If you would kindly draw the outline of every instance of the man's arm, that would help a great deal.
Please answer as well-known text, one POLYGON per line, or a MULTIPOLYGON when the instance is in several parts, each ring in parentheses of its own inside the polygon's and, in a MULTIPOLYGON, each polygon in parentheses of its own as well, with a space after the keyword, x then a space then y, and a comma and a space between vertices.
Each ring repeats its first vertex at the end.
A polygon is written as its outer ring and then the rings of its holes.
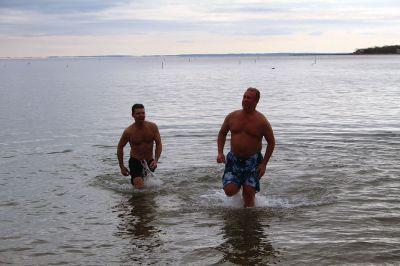
POLYGON ((229 125, 229 121, 230 115, 228 115, 225 119, 222 125, 218 135, 217 143, 218 151, 217 162, 220 163, 225 163, 225 156, 223 152, 224 151, 224 147, 226 140, 227 133, 228 133, 230 129, 229 125))
POLYGON ((126 131, 127 130, 125 130, 122 135, 118 144, 117 149, 117 156, 122 175, 127 176, 129 175, 129 170, 124 166, 124 162, 123 158, 124 154, 124 148, 125 146, 128 142, 129 141, 129 137, 126 131))
POLYGON ((275 140, 273 131, 271 126, 269 122, 267 121, 266 120, 266 125, 264 129, 263 135, 267 142, 267 146, 263 161, 261 163, 259 166, 259 176, 260 178, 265 174, 267 163, 268 165, 269 160, 271 157, 275 147, 275 140))
POLYGON ((161 137, 158 128, 156 124, 154 124, 155 128, 154 136, 155 146, 155 160, 151 163, 150 167, 154 169, 158 166, 157 165, 159 159, 161 155, 162 150, 162 146, 161 137))

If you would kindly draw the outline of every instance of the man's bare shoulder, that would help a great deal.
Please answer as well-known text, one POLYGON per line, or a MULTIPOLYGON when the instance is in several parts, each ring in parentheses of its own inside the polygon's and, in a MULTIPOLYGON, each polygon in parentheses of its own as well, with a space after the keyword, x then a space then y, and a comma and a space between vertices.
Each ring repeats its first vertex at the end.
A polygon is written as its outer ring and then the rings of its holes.
POLYGON ((242 110, 236 110, 232 112, 227 115, 228 120, 229 118, 233 118, 236 117, 242 113, 242 110))
POLYGON ((125 127, 124 133, 127 132, 125 133, 129 133, 133 131, 134 129, 134 123, 130 125, 126 128, 125 127))
POLYGON ((132 135, 133 133, 132 125, 131 125, 126 128, 124 130, 122 134, 121 139, 125 139, 127 142, 132 135))
POLYGON ((270 123, 265 115, 259 112, 258 111, 257 118, 258 116, 257 121, 259 121, 260 124, 262 124, 262 126, 267 128, 271 128, 271 124, 270 123))
POLYGON ((158 127, 156 124, 156 123, 149 121, 144 122, 146 123, 146 125, 152 129, 157 129, 158 127))
POLYGON ((262 113, 256 110, 256 114, 257 118, 266 122, 268 121, 265 115, 262 113))

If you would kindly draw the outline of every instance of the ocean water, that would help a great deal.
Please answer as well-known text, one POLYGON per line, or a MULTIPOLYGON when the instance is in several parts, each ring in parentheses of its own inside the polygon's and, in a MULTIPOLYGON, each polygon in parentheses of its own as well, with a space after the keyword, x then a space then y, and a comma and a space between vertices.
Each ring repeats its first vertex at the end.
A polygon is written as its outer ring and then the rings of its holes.
POLYGON ((400 56, 352 56, 267 56, 95 58, 0 59, 0 265, 285 265, 400 264, 400 118, 400 56), (216 163, 216 140, 219 127, 228 113, 240 108, 243 91, 250 86, 260 88, 261 96, 257 109, 266 115, 274 130, 277 145, 261 183, 261 191, 257 195, 255 208, 243 209, 241 196, 227 199, 221 188, 222 165, 216 163), (163 152, 155 176, 146 180, 146 189, 139 191, 133 189, 128 178, 120 174, 116 154, 116 146, 123 130, 131 123, 130 108, 136 102, 144 103, 148 120, 158 123, 163 143, 163 152))

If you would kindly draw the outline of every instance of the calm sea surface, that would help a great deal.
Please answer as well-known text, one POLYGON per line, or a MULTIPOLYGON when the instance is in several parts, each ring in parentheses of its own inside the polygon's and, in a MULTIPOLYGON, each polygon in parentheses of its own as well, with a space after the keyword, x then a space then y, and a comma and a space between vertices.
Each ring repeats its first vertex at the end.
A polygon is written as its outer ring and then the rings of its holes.
POLYGON ((263 57, 201 57, 85 58, 14 60, 0 60, 0 265, 106 265, 115 264, 138 265, 308 265, 400 263, 400 56, 318 56, 314 62, 314 56, 263 57), (261 89, 261 98, 257 109, 266 115, 274 129, 277 145, 261 184, 255 208, 243 209, 241 196, 227 199, 221 189, 223 166, 216 163, 216 140, 219 127, 228 113, 241 107, 242 93, 249 85, 261 89), (116 146, 123 129, 131 123, 130 108, 137 101, 146 106, 147 120, 158 123, 164 148, 155 177, 147 180, 147 189, 134 191, 128 178, 121 176, 116 157, 116 146))

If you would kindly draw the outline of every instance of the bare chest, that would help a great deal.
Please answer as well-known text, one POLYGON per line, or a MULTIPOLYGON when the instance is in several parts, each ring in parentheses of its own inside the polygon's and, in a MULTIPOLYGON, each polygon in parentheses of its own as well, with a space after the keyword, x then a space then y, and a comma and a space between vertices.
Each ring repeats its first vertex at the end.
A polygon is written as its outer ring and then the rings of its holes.
POLYGON ((131 132, 129 141, 132 146, 136 146, 144 144, 150 144, 153 142, 154 138, 154 134, 152 130, 148 128, 142 128, 140 129, 135 129, 131 132))
POLYGON ((231 134, 245 134, 257 138, 262 137, 263 127, 262 123, 256 120, 248 120, 240 119, 233 121, 232 121, 230 126, 231 134))

